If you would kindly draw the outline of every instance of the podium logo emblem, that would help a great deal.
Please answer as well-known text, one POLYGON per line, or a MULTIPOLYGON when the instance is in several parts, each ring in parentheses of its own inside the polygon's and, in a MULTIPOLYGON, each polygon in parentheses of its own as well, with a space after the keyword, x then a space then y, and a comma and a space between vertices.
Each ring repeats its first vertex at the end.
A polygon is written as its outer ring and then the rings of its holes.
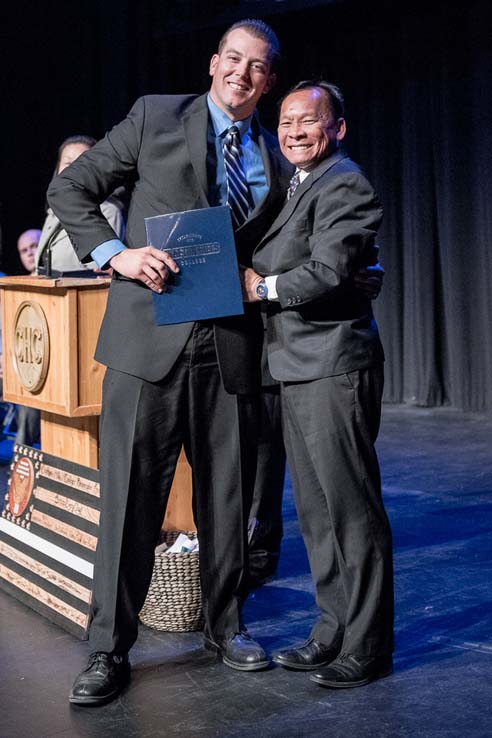
POLYGON ((22 456, 13 467, 9 482, 8 503, 8 509, 13 519, 21 517, 25 511, 31 498, 33 490, 35 476, 33 464, 31 460, 25 456, 22 456))
POLYGON ((14 368, 23 386, 32 393, 39 391, 44 384, 48 370, 50 347, 48 326, 44 312, 38 303, 31 301, 24 301, 19 306, 15 315, 13 328, 14 368))

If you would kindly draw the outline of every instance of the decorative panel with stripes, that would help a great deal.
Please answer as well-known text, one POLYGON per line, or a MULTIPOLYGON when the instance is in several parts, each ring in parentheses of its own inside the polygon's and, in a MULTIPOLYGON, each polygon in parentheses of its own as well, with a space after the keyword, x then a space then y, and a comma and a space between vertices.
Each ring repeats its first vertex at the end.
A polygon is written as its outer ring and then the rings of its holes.
POLYGON ((97 470, 67 461, 26 446, 15 445, 9 485, 0 519, 0 587, 46 617, 82 639, 87 638, 90 610, 94 559, 99 526, 99 487, 97 470))

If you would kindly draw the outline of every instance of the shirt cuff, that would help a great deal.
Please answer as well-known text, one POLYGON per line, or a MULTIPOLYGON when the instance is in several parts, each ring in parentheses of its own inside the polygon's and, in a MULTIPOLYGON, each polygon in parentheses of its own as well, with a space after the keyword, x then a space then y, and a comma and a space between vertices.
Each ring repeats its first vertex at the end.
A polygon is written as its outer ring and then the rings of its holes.
POLYGON ((278 275, 269 276, 265 277, 265 283, 267 287, 268 291, 268 301, 277 301, 279 300, 276 288, 276 284, 278 275))
POLYGON ((93 260, 100 269, 107 267, 111 258, 127 248, 119 239, 113 239, 102 243, 91 252, 91 256, 93 260))

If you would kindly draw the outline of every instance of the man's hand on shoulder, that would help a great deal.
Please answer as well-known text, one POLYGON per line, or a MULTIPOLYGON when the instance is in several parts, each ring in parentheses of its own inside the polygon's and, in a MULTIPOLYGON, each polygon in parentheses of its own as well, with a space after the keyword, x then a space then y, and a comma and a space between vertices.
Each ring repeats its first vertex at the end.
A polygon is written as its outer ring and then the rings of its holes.
POLYGON ((376 264, 363 267, 356 272, 353 278, 356 287, 368 298, 372 300, 377 298, 379 295, 382 287, 385 270, 378 261, 376 264))
POLYGON ((243 302, 254 302, 261 301, 256 291, 256 286, 264 278, 249 267, 240 267, 240 277, 243 296, 243 302))
POLYGON ((179 268, 175 261, 165 252, 150 246, 134 249, 126 248, 112 257, 109 263, 112 268, 123 276, 140 281, 152 290, 159 293, 163 293, 170 272, 179 273, 179 268))

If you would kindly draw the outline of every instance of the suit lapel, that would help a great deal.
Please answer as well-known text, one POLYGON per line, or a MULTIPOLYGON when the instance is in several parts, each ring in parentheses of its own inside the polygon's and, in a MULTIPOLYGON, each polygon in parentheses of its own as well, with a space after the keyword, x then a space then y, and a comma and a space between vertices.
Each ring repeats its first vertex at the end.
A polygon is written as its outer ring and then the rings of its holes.
POLYGON ((343 152, 337 152, 321 163, 298 187, 291 199, 287 201, 279 214, 261 241, 256 250, 258 250, 270 237, 281 229, 292 216, 303 197, 323 175, 346 156, 343 152))
MULTIPOLYGON (((208 96, 204 95, 196 99, 183 116, 183 128, 190 159, 199 184, 204 206, 208 206, 207 153, 209 120, 209 113, 206 100, 208 96)), ((262 155, 268 187, 268 191, 263 199, 254 209, 248 219, 238 231, 248 230, 250 224, 275 200, 279 197, 278 171, 273 167, 272 158, 258 121, 255 114, 252 123, 253 128, 258 135, 258 143, 262 155)))
POLYGON ((252 123, 252 129, 257 136, 257 140, 261 153, 264 166, 268 189, 265 195, 250 214, 249 218, 245 222, 237 232, 248 231, 258 216, 271 207, 273 203, 278 202, 281 191, 279 165, 274 161, 274 156, 270 150, 255 113, 252 123))
POLYGON ((48 209, 45 222, 42 231, 36 254, 36 265, 40 264, 41 257, 47 246, 55 234, 61 230, 61 224, 59 220, 52 210, 48 209))
POLYGON ((258 145, 259 145, 265 169, 265 173, 269 191, 272 189, 272 166, 271 155, 266 143, 262 130, 255 115, 252 122, 252 129, 257 132, 258 145))
POLYGON ((204 202, 204 206, 208 206, 207 156, 207 141, 209 121, 209 113, 205 94, 194 102, 183 116, 183 123, 184 133, 187 144, 190 159, 200 187, 202 198, 204 202))

